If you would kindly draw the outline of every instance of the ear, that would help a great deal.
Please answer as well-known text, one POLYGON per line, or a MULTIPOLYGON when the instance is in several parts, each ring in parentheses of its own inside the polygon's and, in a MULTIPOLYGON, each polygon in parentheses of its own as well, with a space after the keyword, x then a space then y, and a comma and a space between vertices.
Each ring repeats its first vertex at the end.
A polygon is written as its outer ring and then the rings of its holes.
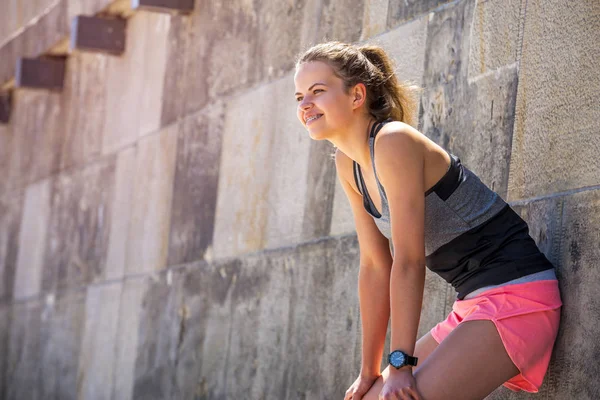
POLYGON ((357 109, 364 105, 366 100, 366 86, 362 83, 357 83, 351 90, 351 94, 353 98, 353 103, 352 101, 353 109, 357 109))

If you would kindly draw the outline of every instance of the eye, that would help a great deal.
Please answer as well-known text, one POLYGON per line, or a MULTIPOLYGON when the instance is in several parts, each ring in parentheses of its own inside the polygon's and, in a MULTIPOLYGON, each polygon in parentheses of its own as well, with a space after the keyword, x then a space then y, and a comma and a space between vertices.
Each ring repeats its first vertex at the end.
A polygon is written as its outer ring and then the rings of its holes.
POLYGON ((296 96, 296 101, 299 102, 300 102, 304 99, 303 98, 302 96, 298 96, 297 98, 296 96))
POLYGON ((322 89, 316 89, 313 91, 315 94, 319 92, 324 92, 324 90, 322 89))

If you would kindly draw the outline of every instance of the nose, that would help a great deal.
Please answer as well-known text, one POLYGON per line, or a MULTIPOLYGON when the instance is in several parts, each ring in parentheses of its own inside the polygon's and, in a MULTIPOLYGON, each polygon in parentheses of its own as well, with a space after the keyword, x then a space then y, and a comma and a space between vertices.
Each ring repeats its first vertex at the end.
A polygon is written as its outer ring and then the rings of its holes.
POLYGON ((301 109, 305 111, 311 108, 313 104, 312 103, 312 102, 305 97, 300 103, 299 106, 301 109))

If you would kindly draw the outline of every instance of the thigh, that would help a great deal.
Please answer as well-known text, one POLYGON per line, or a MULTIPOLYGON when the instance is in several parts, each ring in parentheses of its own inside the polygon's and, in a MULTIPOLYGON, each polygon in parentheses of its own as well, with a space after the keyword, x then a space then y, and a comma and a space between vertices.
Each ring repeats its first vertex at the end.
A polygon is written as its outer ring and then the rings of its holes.
POLYGON ((417 388, 425 400, 452 399, 476 400, 482 399, 505 382, 518 374, 518 370, 509 357, 493 322, 485 320, 463 322, 449 334, 415 372, 415 378, 417 382, 417 388))
MULTIPOLYGON (((434 350, 438 347, 437 341, 431 336, 430 331, 418 340, 415 346, 415 355, 418 359, 417 370, 434 350)), ((378 396, 389 373, 388 371, 390 367, 388 366, 382 371, 380 376, 367 393, 362 400, 378 400, 378 396)))

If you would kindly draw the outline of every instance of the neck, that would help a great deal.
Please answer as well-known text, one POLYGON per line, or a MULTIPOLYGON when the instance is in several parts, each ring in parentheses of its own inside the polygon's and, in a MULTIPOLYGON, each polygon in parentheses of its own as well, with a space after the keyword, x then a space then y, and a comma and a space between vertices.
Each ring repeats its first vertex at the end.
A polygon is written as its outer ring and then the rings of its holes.
POLYGON ((343 129, 343 132, 329 139, 331 143, 342 151, 342 152, 360 165, 361 169, 372 169, 371 159, 369 145, 369 133, 372 126, 376 120, 370 116, 366 118, 358 118, 343 129))

